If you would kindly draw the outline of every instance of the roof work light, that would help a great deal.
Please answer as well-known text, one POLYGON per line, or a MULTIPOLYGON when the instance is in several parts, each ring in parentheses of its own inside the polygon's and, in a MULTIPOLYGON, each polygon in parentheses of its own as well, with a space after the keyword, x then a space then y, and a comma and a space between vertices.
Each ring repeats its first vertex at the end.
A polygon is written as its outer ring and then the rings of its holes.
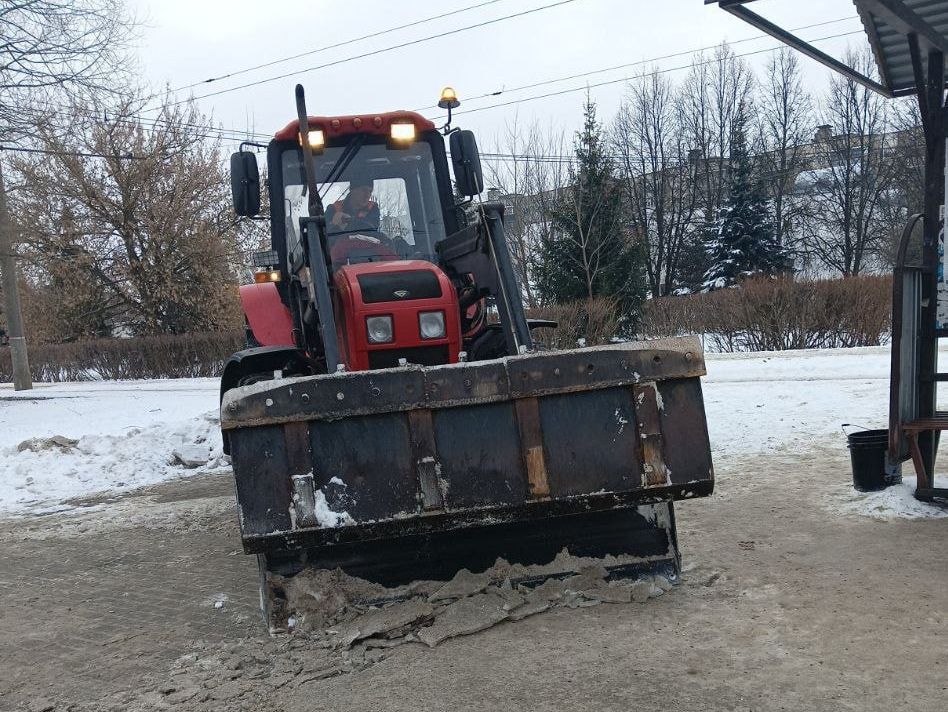
MULTIPOLYGON (((325 145, 325 136, 323 130, 319 129, 310 129, 308 133, 310 148, 315 151, 318 151, 323 149, 325 145)), ((302 135, 301 133, 299 139, 301 145, 302 143, 302 135)))
POLYGON ((390 136, 393 141, 408 143, 414 141, 416 136, 416 129, 414 123, 410 122, 393 122, 390 126, 390 136))

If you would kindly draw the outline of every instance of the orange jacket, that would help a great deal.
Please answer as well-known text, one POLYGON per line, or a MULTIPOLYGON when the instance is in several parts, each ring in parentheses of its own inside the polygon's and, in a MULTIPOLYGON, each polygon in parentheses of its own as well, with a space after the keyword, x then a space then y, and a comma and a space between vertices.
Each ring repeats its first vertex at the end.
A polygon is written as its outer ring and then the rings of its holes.
POLYGON ((360 210, 351 210, 347 204, 347 200, 339 200, 330 205, 326 212, 326 220, 327 226, 331 227, 333 218, 338 211, 349 215, 353 218, 379 226, 380 222, 380 210, 378 204, 373 201, 369 201, 366 207, 360 210))

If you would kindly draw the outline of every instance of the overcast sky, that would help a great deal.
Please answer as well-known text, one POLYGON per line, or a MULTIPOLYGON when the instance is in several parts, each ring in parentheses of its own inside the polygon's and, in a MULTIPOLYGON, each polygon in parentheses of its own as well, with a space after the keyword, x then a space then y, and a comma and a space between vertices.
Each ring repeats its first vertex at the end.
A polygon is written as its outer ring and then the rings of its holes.
MULTIPOLYGON (((200 107, 224 127, 270 134, 294 117, 293 88, 298 81, 305 85, 311 114, 333 115, 417 108, 432 119, 442 113, 433 107, 444 84, 454 86, 463 102, 454 124, 477 131, 483 149, 515 119, 524 125, 536 119, 573 131, 580 121, 584 86, 610 81, 615 83, 590 89, 603 119, 609 120, 623 98, 623 78, 636 76, 644 67, 632 66, 518 91, 518 87, 645 60, 666 70, 689 65, 690 56, 660 57, 700 49, 727 40, 742 55, 778 45, 772 38, 744 41, 761 33, 703 0, 568 0, 559 6, 322 69, 305 69, 551 4, 558 0, 497 0, 482 7, 364 41, 347 43, 352 38, 478 4, 485 0, 446 0, 440 3, 417 0, 310 0, 306 3, 282 0, 129 0, 145 23, 138 53, 148 82, 155 87, 179 87, 338 43, 345 45, 179 92, 179 97, 197 96, 284 74, 291 76, 199 100, 200 107), (571 93, 478 111, 464 111, 574 88, 571 93), (501 95, 478 99, 473 97, 499 91, 501 95)), ((799 31, 807 39, 862 30, 851 0, 758 0, 753 9, 789 29, 840 19, 838 23, 799 31)), ((816 94, 824 90, 829 70, 804 57, 807 84, 816 94)), ((848 45, 865 46, 864 34, 817 43, 838 58, 848 45)), ((756 70, 764 66, 767 52, 747 57, 756 70)), ((670 74, 679 81, 685 71, 670 74)))

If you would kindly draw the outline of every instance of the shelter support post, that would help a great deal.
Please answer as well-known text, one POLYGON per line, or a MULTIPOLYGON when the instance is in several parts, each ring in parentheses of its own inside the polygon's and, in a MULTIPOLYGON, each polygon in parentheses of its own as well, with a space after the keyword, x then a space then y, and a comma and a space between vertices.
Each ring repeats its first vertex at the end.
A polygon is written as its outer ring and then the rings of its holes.
MULTIPOLYGON (((941 227, 940 207, 944 198, 945 149, 945 110, 943 92, 945 77, 944 55, 936 50, 928 53, 925 76, 916 76, 920 106, 926 117, 926 151, 924 197, 923 270, 919 332, 919 347, 918 420, 931 420, 936 414, 938 331, 937 316, 939 245, 939 234, 941 227)), ((922 464, 928 474, 934 471, 937 438, 934 430, 927 430, 918 434, 918 443, 922 464)))

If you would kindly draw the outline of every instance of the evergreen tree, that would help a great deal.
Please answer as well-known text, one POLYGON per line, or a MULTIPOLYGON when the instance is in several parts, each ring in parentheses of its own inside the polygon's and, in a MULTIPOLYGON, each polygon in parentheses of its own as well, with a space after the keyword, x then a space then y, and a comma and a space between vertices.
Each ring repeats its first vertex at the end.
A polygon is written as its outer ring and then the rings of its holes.
POLYGON ((537 293, 543 301, 558 303, 597 297, 613 298, 618 306, 620 329, 627 334, 635 333, 647 289, 644 271, 646 255, 642 245, 633 240, 626 228, 622 191, 615 174, 615 166, 606 152, 606 145, 601 126, 597 120, 595 105, 587 96, 583 128, 576 136, 574 146, 576 161, 570 172, 570 186, 563 191, 554 208, 552 218, 553 228, 540 244, 539 264, 536 271, 537 293))
POLYGON ((703 290, 704 277, 709 265, 705 236, 710 233, 712 225, 706 222, 696 218, 697 228, 683 242, 679 259, 676 284, 676 289, 672 294, 688 294, 703 290))
POLYGON ((767 196, 762 184, 753 174, 753 163, 748 151, 744 128, 744 120, 739 120, 736 125, 731 145, 730 160, 730 177, 728 195, 715 221, 706 231, 705 249, 709 265, 704 275, 703 292, 733 286, 741 279, 760 274, 770 275, 790 269, 788 257, 777 241, 767 196))

